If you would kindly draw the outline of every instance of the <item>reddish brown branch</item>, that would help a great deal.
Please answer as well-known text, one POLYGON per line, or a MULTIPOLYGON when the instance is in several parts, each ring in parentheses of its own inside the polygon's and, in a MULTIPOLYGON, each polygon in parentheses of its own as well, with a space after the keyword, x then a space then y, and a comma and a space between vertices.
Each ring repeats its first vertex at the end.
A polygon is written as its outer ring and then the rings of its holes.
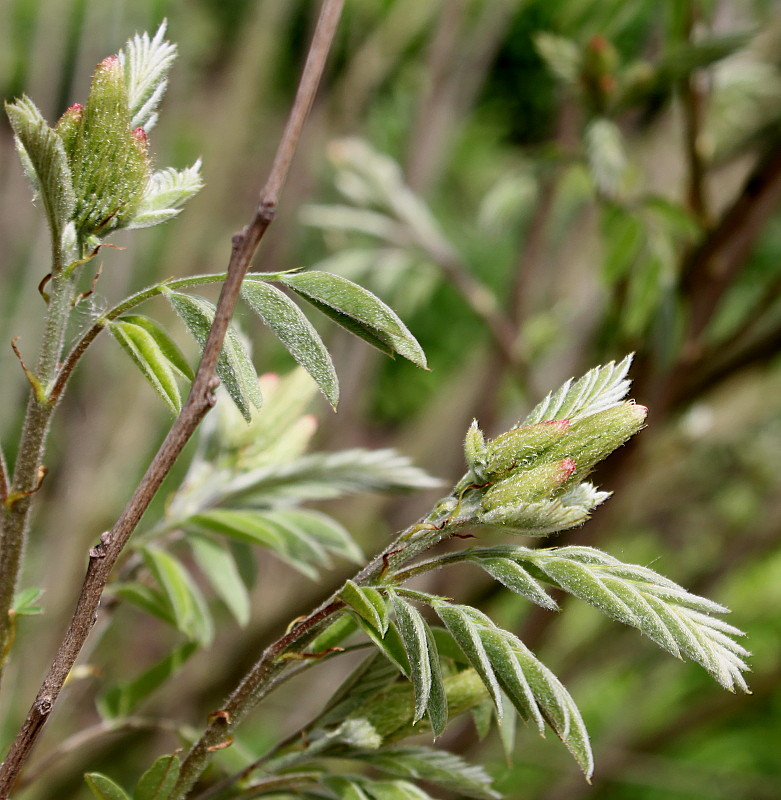
POLYGON ((285 182, 305 120, 314 99, 344 0, 326 0, 291 112, 256 211, 250 223, 233 237, 227 277, 223 285, 212 326, 187 400, 136 490, 111 531, 102 535, 100 544, 90 550, 87 572, 71 623, 25 721, 0 768, 0 800, 6 800, 54 706, 64 682, 85 642, 94 623, 101 597, 116 562, 149 504, 183 449, 214 402, 216 363, 240 292, 241 284, 260 241, 274 218, 280 193, 285 182))

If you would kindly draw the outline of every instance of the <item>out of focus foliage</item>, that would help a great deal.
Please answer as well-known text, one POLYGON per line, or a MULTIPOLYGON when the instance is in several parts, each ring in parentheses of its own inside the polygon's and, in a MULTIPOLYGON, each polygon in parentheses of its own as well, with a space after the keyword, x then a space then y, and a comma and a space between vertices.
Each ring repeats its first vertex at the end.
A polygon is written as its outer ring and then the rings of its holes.
MULTIPOLYGON (((569 687, 593 736, 597 771, 589 787, 559 751, 523 728, 510 766, 494 733, 477 743, 471 721, 443 744, 491 766, 508 798, 633 800, 775 798, 781 777, 776 742, 781 740, 778 607, 781 566, 781 482, 776 464, 781 442, 781 305, 781 15, 767 0, 636 0, 348 0, 336 52, 277 220, 257 260, 257 270, 274 271, 307 265, 357 278, 395 308, 429 355, 430 373, 387 359, 323 326, 344 390, 337 417, 323 403, 318 445, 326 450, 393 445, 433 474, 452 480, 462 473, 461 433, 475 416, 489 436, 507 428, 550 387, 590 366, 636 351, 633 396, 650 408, 647 431, 604 464, 594 481, 617 494, 584 529, 557 538, 558 543, 600 544, 626 562, 649 564, 691 590, 730 606, 754 653, 751 697, 719 694, 695 666, 679 664, 590 609, 563 601, 560 615, 548 614, 464 571, 458 599, 478 604, 525 642, 569 687)), ((281 127, 317 7, 307 0, 69 0, 5 0, 0 5, 0 86, 6 99, 27 91, 53 123, 87 82, 94 64, 136 30, 153 30, 165 16, 180 54, 154 144, 161 162, 183 168, 202 156, 205 188, 176 223, 136 235, 126 250, 99 254, 108 267, 84 306, 83 319, 155 279, 224 269, 233 231, 245 222, 281 127)), ((49 573, 41 604, 48 616, 68 607, 92 531, 104 529, 143 468, 168 419, 153 393, 112 357, 107 344, 79 371, 55 432, 54 449, 71 455, 48 479, 36 529, 50 534, 30 551, 30 572, 49 573)), ((259 610, 245 629, 226 627, 209 653, 195 655, 155 712, 173 714, 184 697, 199 699, 187 714, 196 726, 281 624, 312 606, 323 590, 262 561, 250 602, 259 610)), ((35 341, 30 309, 48 252, 37 209, 18 201, 27 196, 7 125, 0 130, 0 340, 35 341)), ((322 504, 370 553, 385 543, 387 531, 414 518, 431 498, 322 504)), ((295 683, 254 729, 251 720, 236 747, 256 751, 319 711, 320 698, 295 683), (268 731, 270 712, 278 714, 279 731, 268 731), (301 717, 288 715, 293 696, 301 717)), ((170 631, 123 611, 122 641, 138 654, 128 679, 170 653, 170 631)), ((88 749, 91 766, 136 775, 149 763, 151 736, 131 734, 116 743, 88 749)), ((20 622, 20 643, 44 656, 8 677, 21 706, 33 692, 55 636, 34 618, 20 622)), ((114 660, 115 632, 104 639, 69 690, 93 697, 104 691, 99 672, 114 660)), ((76 796, 84 751, 76 750, 51 767, 50 796, 76 796)), ((271 336, 255 336, 254 361, 261 369, 288 370, 292 360, 271 336)), ((53 721, 50 743, 96 721, 89 702, 53 721)), ((0 385, 0 403, 21 412, 24 383, 0 385)), ((8 347, 0 352, 2 375, 16 368, 8 347)), ((244 597, 224 601, 244 621, 244 597)), ((425 589, 448 594, 434 575, 425 589)))

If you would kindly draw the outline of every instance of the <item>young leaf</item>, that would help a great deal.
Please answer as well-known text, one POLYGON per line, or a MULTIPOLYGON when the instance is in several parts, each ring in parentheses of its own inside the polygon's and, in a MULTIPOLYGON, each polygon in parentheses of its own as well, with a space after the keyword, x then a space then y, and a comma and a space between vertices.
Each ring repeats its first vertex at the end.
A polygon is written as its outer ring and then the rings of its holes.
POLYGON ((167 800, 171 791, 175 785, 180 769, 180 761, 177 754, 160 756, 140 778, 134 792, 133 800, 167 800))
POLYGON ((124 69, 132 128, 141 127, 148 131, 153 127, 157 119, 156 109, 167 86, 167 75, 176 56, 176 46, 164 40, 166 22, 162 22, 151 41, 148 33, 133 36, 118 55, 120 62, 124 69))
POLYGON ((331 405, 335 408, 338 402, 339 392, 338 380, 333 364, 326 348, 313 326, 299 308, 283 292, 266 282, 254 280, 244 280, 242 287, 242 296, 251 307, 272 330, 298 363, 312 376, 331 405))
POLYGON ((613 362, 591 370, 574 383, 572 379, 566 381, 560 389, 550 394, 538 404, 519 426, 535 424, 546 420, 561 419, 579 419, 613 407, 622 401, 628 391, 630 383, 626 378, 633 356, 630 354, 617 364, 613 362))
POLYGON ((213 635, 212 621, 201 592, 194 583, 181 562, 169 553, 156 547, 146 547, 141 551, 146 564, 165 594, 172 611, 177 629, 187 636, 203 644, 209 644, 213 635))
POLYGON ((36 587, 29 587, 21 591, 14 597, 12 608, 15 616, 31 616, 43 613, 43 609, 37 602, 43 594, 43 589, 36 587))
POLYGON ((547 580, 597 608, 617 620, 637 628, 662 647, 678 657, 685 656, 699 663, 723 686, 732 692, 737 688, 748 691, 742 672, 749 669, 743 659, 750 654, 731 637, 743 635, 738 629, 710 615, 724 613, 729 610, 707 599, 689 593, 672 581, 645 567, 625 564, 598 550, 586 547, 565 547, 545 551, 519 550, 517 556, 537 568, 547 580))
POLYGON ((201 163, 199 159, 190 167, 180 170, 169 168, 156 172, 151 175, 132 219, 123 226, 129 229, 150 227, 162 223, 178 215, 183 205, 203 187, 200 171, 201 163))
POLYGON ((132 322, 120 318, 107 324, 110 333, 129 355, 147 380, 175 415, 181 410, 182 402, 174 371, 170 362, 154 337, 146 328, 132 322))
POLYGON ((478 564, 490 575, 509 589, 531 600, 542 607, 551 610, 557 610, 559 605, 544 590, 536 580, 522 567, 517 563, 509 558, 483 558, 477 550, 470 556, 470 560, 478 564))
POLYGON ((296 525, 285 517, 283 512, 264 512, 253 510, 212 509, 192 516, 182 523, 186 528, 214 533, 240 541, 268 548, 274 552, 283 560, 308 577, 314 580, 318 577, 318 570, 312 565, 324 566, 330 563, 327 554, 321 545, 310 537, 296 525))
POLYGON ((491 788, 491 778, 482 767, 470 764, 455 754, 426 747, 401 747, 397 748, 384 748, 378 751, 361 754, 360 758, 383 772, 397 777, 424 781, 443 788, 461 796, 473 798, 477 800, 497 800, 501 796, 491 788))
POLYGON ((73 216, 76 205, 76 199, 71 172, 62 140, 48 125, 38 109, 30 99, 25 96, 5 106, 15 136, 22 164, 37 193, 41 196, 55 247, 60 247, 64 227, 73 216))
POLYGON ((186 642, 174 649, 162 659, 136 678, 109 688, 98 697, 97 706, 103 719, 117 719, 131 714, 147 697, 176 673, 197 649, 198 645, 194 642, 186 642))
POLYGON ((364 560, 364 555, 347 530, 337 521, 323 513, 307 509, 284 509, 277 512, 278 516, 294 525, 325 548, 355 563, 361 564, 364 560))
POLYGON ((98 800, 131 800, 126 792, 109 778, 99 773, 86 773, 84 777, 87 785, 94 797, 98 800))
MULTIPOLYGON (((252 415, 251 407, 260 408, 262 401, 257 381, 257 375, 247 352, 235 331, 230 326, 227 331, 222 350, 217 363, 217 374, 247 423, 251 421, 252 415)), ((175 292, 167 291, 166 295, 175 310, 198 343, 203 349, 214 318, 215 306, 205 299, 175 292)))
POLYGON ((340 591, 339 595, 342 601, 352 610, 379 633, 381 637, 385 635, 389 624, 386 605, 384 601, 376 590, 360 587, 351 580, 348 580, 340 591), (375 601, 379 597, 381 605, 375 601))
POLYGON ((160 591, 136 582, 114 583, 110 589, 112 594, 129 602, 144 611, 175 627, 176 623, 170 604, 165 596, 160 591))
POLYGON ((418 722, 426 713, 430 697, 432 680, 427 631, 428 627, 419 612, 407 602, 393 593, 391 597, 398 627, 410 666, 411 678, 415 693, 415 713, 413 724, 418 722))
POLYGON ((241 627, 248 623, 250 614, 250 599, 245 585, 239 573, 235 559, 229 549, 223 544, 207 536, 191 533, 187 538, 197 564, 215 591, 225 604, 241 627))
POLYGON ((502 719, 503 706, 500 685, 522 716, 534 718, 540 732, 544 730, 543 721, 547 721, 575 758, 588 778, 593 770, 593 759, 587 733, 579 712, 568 692, 553 674, 513 634, 497 627, 488 617, 472 607, 448 603, 441 599, 433 601, 432 605, 479 676, 494 702, 498 720, 502 719))
POLYGON ((468 661, 478 674, 486 687, 497 709, 497 714, 501 720, 501 702, 499 685, 490 660, 481 639, 479 630, 466 611, 473 611, 469 607, 443 602, 436 602, 433 607, 442 620, 465 655, 468 661))
POLYGON ((148 332, 152 337, 165 358, 169 361, 171 366, 177 374, 188 381, 192 381, 195 373, 177 345, 162 325, 153 319, 142 315, 123 315, 119 320, 139 326, 148 332))
POLYGON ((321 310, 341 325, 381 350, 395 352, 421 367, 426 368, 425 356, 418 343, 395 313, 369 291, 350 281, 334 274, 314 271, 285 275, 281 280, 298 294, 321 310))
POLYGON ((427 711, 434 738, 438 738, 445 729, 449 715, 448 703, 438 650, 431 627, 426 626, 428 656, 431 668, 431 684, 429 701, 427 711))

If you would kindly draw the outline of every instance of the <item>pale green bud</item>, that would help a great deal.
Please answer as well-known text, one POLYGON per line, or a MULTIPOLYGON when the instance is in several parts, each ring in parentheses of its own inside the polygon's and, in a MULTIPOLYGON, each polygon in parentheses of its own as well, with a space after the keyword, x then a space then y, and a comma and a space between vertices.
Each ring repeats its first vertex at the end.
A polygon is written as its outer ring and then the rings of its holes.
POLYGON ((478 426, 477 420, 473 420, 466 434, 464 445, 465 458, 467 465, 479 481, 484 479, 486 460, 486 447, 484 435, 478 426))
MULTIPOLYGON (((131 130, 127 88, 122 65, 115 55, 102 60, 96 69, 76 139, 73 143, 71 168, 78 202, 75 221, 82 234, 103 235, 111 230, 121 226, 123 219, 132 217, 140 201, 150 175, 150 163, 144 129, 131 130)), ((72 137, 71 122, 66 122, 67 135, 72 137)))
POLYGON ((500 507, 522 503, 533 503, 553 496, 569 483, 576 471, 576 463, 570 457, 536 466, 526 470, 516 470, 507 477, 495 483, 486 490, 481 501, 483 511, 490 511, 500 507))
POLYGON ((647 407, 631 402, 624 402, 610 408, 574 422, 568 435, 553 445, 546 454, 546 458, 571 458, 578 465, 573 479, 580 480, 598 463, 623 444, 643 427, 647 413, 647 407))
POLYGON ((488 443, 485 474, 487 480, 498 478, 517 469, 528 469, 555 443, 560 440, 569 432, 571 423, 566 420, 551 420, 531 425, 515 428, 500 435, 488 443))

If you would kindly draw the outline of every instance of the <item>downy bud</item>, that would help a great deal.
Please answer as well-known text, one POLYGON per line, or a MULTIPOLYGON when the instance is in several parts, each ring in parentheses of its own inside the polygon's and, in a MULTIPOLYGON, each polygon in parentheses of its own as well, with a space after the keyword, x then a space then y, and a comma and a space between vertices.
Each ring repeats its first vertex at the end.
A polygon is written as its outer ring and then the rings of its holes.
POLYGON ((566 420, 551 420, 510 430, 498 436, 487 444, 487 462, 485 473, 487 480, 499 478, 517 469, 525 469, 532 466, 548 449, 570 431, 570 421, 566 420))
POLYGON ((571 480, 577 469, 575 461, 570 458, 564 459, 540 465, 527 470, 517 470, 488 488, 481 500, 482 510, 489 511, 500 507, 515 505, 522 503, 531 503, 551 497, 562 490, 571 480))
POLYGON ((139 203, 149 178, 150 166, 145 139, 131 129, 127 87, 123 68, 117 56, 108 56, 96 68, 76 140, 73 145, 71 166, 77 200, 76 224, 83 234, 102 234, 121 225, 123 217, 131 217, 139 203))
POLYGON ((84 113, 84 108, 80 103, 75 103, 66 110, 58 121, 54 129, 62 141, 68 160, 72 162, 74 152, 82 122, 84 113))
POLYGON ((631 402, 623 402, 617 405, 574 422, 568 435, 553 445, 546 454, 546 458, 572 458, 578 466, 573 480, 581 480, 598 463, 623 444, 643 427, 647 413, 647 407, 631 402))

